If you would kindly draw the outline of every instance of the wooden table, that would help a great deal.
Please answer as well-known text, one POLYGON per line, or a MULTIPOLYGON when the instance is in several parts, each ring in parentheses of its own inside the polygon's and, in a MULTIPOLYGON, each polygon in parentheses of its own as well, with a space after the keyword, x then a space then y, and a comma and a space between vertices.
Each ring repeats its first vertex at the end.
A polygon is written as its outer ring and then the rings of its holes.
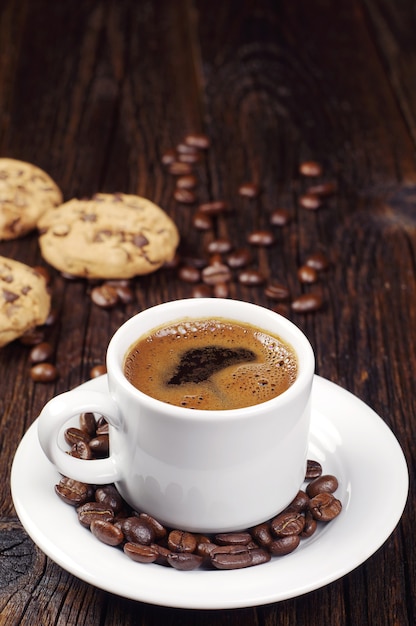
MULTIPOLYGON (((0 9, 0 155, 29 161, 45 169, 59 184, 66 200, 117 191, 142 195, 161 205, 175 220, 181 232, 180 263, 185 266, 208 262, 207 244, 217 238, 229 238, 235 247, 247 246, 247 235, 256 230, 272 230, 275 240, 272 246, 252 246, 252 267, 260 271, 267 283, 250 287, 233 278, 225 295, 277 308, 305 331, 316 351, 317 373, 354 393, 380 415, 396 435, 406 456, 412 480, 415 474, 416 264, 416 117, 414 3, 409 0, 351 0, 304 2, 185 0, 134 1, 4 0, 0 9), (198 178, 197 203, 188 205, 173 199, 176 181, 161 159, 190 133, 205 133, 211 146, 192 167, 198 178), (299 173, 300 164, 312 160, 323 165, 320 182, 336 182, 337 190, 317 209, 303 208, 301 197, 316 180, 299 173), (215 220, 210 230, 195 229, 194 216, 200 203, 226 199, 234 211, 215 220), (314 284, 300 283, 296 272, 307 258, 320 250, 331 263, 314 284), (290 304, 302 293, 320 293, 324 306, 315 312, 297 313, 290 304), (271 280, 288 286, 291 300, 279 304, 266 296, 263 287, 271 280), (270 224, 271 214, 280 207, 287 210, 291 219, 285 227, 270 224), (239 186, 254 181, 262 192, 254 198, 241 196, 239 186)), ((29 376, 29 348, 16 341, 1 350, 0 399, 1 487, 0 624, 224 624, 405 626, 416 623, 414 512, 416 497, 413 487, 402 520, 383 546, 361 566, 329 585, 299 597, 264 606, 211 612, 154 606, 116 596, 82 582, 56 565, 29 539, 16 516, 9 490, 10 468, 19 442, 48 399, 89 379, 91 367, 104 361, 107 342, 119 324, 137 311, 162 301, 194 295, 195 284, 181 279, 179 265, 134 280, 134 302, 104 310, 92 302, 86 280, 69 281, 51 267, 53 304, 60 317, 47 331, 60 377, 53 383, 34 383, 29 376)), ((40 254, 36 232, 21 239, 0 242, 0 253, 31 265, 46 265, 40 254)), ((380 517, 389 505, 389 492, 379 506, 380 517)))

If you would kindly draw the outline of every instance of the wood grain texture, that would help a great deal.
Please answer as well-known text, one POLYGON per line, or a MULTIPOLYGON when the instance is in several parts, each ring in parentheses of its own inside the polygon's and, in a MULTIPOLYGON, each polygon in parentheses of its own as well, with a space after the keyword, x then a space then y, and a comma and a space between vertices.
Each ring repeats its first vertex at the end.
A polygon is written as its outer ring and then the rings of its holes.
MULTIPOLYGON (((268 606, 230 611, 203 612, 156 607, 120 598, 83 583, 50 561, 28 538, 15 515, 8 485, 12 460, 20 439, 50 396, 88 380, 91 367, 104 361, 108 340, 119 325, 138 310, 163 301, 192 295, 192 285, 179 281, 175 267, 135 280, 135 302, 106 311, 92 304, 85 280, 68 281, 51 269, 53 301, 60 321, 48 330, 60 376, 54 384, 36 385, 29 378, 28 348, 15 341, 0 352, 0 512, 0 624, 89 625, 217 624, 221 626, 319 626, 412 626, 416 621, 416 551, 414 539, 416 410, 414 388, 416 361, 416 93, 414 79, 416 62, 415 11, 413 1, 359 0, 280 2, 276 0, 176 0, 95 0, 49 2, 45 0, 5 0, 0 7, 0 155, 31 161, 46 170, 62 188, 65 199, 89 196, 97 191, 139 193, 159 203, 176 221, 182 236, 180 251, 182 262, 207 258, 206 245, 216 237, 229 237, 236 247, 245 246, 249 231, 272 228, 276 242, 269 248, 253 248, 253 264, 268 279, 286 283, 293 297, 315 289, 324 296, 323 310, 302 316, 283 303, 281 310, 306 332, 316 352, 318 373, 352 391, 376 410, 396 434, 406 455, 411 478, 409 502, 398 528, 365 564, 328 586, 304 596, 268 606), (191 226, 195 206, 181 205, 172 198, 175 182, 160 161, 165 151, 176 146, 190 132, 207 132, 212 146, 196 166, 198 202, 227 200, 234 211, 214 220, 213 229, 202 233, 191 226), (299 174, 299 163, 314 158, 324 165, 323 181, 336 181, 339 190, 317 211, 306 211, 298 203, 311 182, 299 174), (313 287, 299 284, 296 272, 308 255, 319 250, 327 254, 331 264, 313 287), (283 228, 270 226, 270 214, 281 206, 288 210, 292 221, 283 228), (238 187, 249 180, 257 183, 262 191, 255 200, 239 196, 238 187)), ((0 242, 0 253, 33 265, 43 264, 35 233, 17 241, 0 242)), ((262 288, 231 282, 230 296, 272 307, 262 288)), ((388 492, 379 513, 389 504, 388 492)))

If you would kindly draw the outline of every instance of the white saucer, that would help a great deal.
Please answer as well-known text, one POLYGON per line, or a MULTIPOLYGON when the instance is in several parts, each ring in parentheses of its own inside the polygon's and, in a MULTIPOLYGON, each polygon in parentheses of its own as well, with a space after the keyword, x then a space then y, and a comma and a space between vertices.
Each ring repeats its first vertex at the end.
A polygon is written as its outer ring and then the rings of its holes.
MULTIPOLYGON (((337 495, 343 503, 343 509, 339 517, 323 527, 308 540, 303 540, 296 551, 284 557, 274 557, 269 563, 246 569, 230 571, 199 571, 185 572, 152 564, 140 564, 132 561, 120 550, 101 543, 78 522, 74 509, 61 501, 54 492, 54 486, 59 480, 59 475, 43 454, 37 439, 37 422, 33 424, 23 438, 15 455, 11 476, 12 495, 18 516, 30 537, 49 557, 70 573, 97 587, 127 598, 164 606, 199 609, 234 608, 261 605, 291 598, 321 587, 341 577, 361 564, 383 544, 398 523, 406 503, 408 488, 408 473, 405 458, 397 440, 381 418, 358 398, 333 383, 316 376, 313 385, 312 418, 309 457, 321 462, 325 473, 335 474, 339 480, 337 495), (380 510, 388 492, 389 506, 380 510)), ((106 375, 84 383, 85 388, 102 389, 107 387, 106 375)))

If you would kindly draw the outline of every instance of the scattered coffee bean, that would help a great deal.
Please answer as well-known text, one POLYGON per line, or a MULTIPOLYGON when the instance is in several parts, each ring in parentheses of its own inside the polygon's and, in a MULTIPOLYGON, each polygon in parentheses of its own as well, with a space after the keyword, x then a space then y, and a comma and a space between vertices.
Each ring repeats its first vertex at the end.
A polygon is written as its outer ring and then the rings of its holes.
POLYGON ((82 482, 66 477, 62 477, 58 485, 55 486, 55 491, 62 500, 69 505, 77 507, 89 501, 93 498, 94 490, 92 486, 82 482))
POLYGON ((295 534, 292 535, 284 536, 274 540, 268 548, 269 552, 274 556, 284 556, 292 552, 299 546, 300 542, 300 536, 295 534))
POLYGON ((89 443, 91 437, 84 431, 79 428, 72 427, 65 429, 64 437, 66 442, 71 446, 81 441, 85 443, 89 443))
POLYGON ((87 434, 90 439, 95 436, 96 432, 96 422, 94 414, 91 412, 84 412, 79 417, 79 426, 80 430, 87 434))
POLYGON ((247 240, 249 244, 264 247, 270 246, 275 242, 274 236, 272 232, 267 230, 257 230, 248 234, 247 240))
POLYGON ((318 527, 318 522, 313 516, 310 510, 305 511, 305 524, 303 529, 299 536, 302 538, 309 538, 314 534, 318 527))
POLYGON ((247 248, 239 248, 232 251, 228 254, 226 258, 226 262, 230 268, 237 269, 245 267, 251 263, 252 259, 252 255, 251 251, 247 248))
POLYGON ((191 164, 182 162, 180 161, 172 161, 168 166, 168 172, 173 175, 175 176, 179 176, 188 175, 192 173, 192 168, 191 164))
POLYGON ((309 504, 310 498, 306 492, 301 489, 287 508, 291 511, 303 512, 308 508, 309 504))
POLYGON ((188 153, 184 152, 179 154, 178 155, 178 161, 180 162, 192 164, 198 163, 201 159, 201 155, 197 152, 190 152, 188 153))
POLYGON ((43 383, 54 382, 58 377, 58 371, 55 365, 51 363, 47 362, 41 362, 32 366, 30 370, 30 375, 33 381, 43 383))
POLYGON ((213 228, 213 224, 210 215, 200 211, 194 213, 192 220, 192 224, 195 229, 203 231, 207 231, 213 228))
POLYGON ((213 216, 221 214, 229 210, 229 206, 228 202, 218 200, 214 201, 205 203, 199 205, 198 210, 202 213, 213 216))
POLYGON ((102 375, 107 373, 107 369, 105 364, 100 364, 92 367, 90 371, 90 378, 95 378, 102 375))
POLYGON ((197 284, 192 287, 192 289, 191 296, 195 298, 202 298, 211 297, 212 295, 212 289, 209 285, 201 284, 197 284))
POLYGON ((263 275, 260 271, 253 269, 246 269, 241 271, 238 275, 238 281, 242 284, 246 286, 258 286, 264 283, 265 279, 263 275))
POLYGON ((270 224, 276 226, 282 227, 286 225, 290 222, 291 217, 289 211, 283 208, 281 208, 273 211, 270 216, 270 224))
POLYGON ((26 346, 34 346, 40 343, 44 342, 45 336, 43 329, 39 327, 35 327, 24 332, 19 339, 20 343, 26 346))
POLYGON ((174 197, 177 202, 185 204, 194 204, 196 201, 196 195, 192 190, 184 188, 177 187, 174 192, 174 197))
POLYGON ((299 512, 290 510, 280 514, 271 520, 271 528, 276 537, 283 537, 293 535, 299 535, 303 530, 305 522, 305 517, 299 512))
POLYGON ((322 176, 323 172, 322 165, 316 161, 312 160, 308 160, 301 163, 299 168, 299 172, 304 176, 311 177, 317 177, 322 176))
POLYGON ((311 284, 315 283, 318 279, 318 275, 316 269, 306 264, 299 267, 297 271, 297 275, 300 282, 307 284, 311 284))
POLYGON ((232 248, 232 244, 230 240, 226 238, 220 238, 212 240, 207 247, 207 251, 211 254, 224 254, 230 252, 231 248, 232 248))
POLYGON ((175 162, 176 158, 176 154, 175 150, 171 149, 168 149, 162 156, 161 160, 163 164, 168 166, 175 162))
POLYGON ((32 348, 29 354, 29 358, 30 362, 35 363, 45 362, 49 360, 53 353, 53 349, 51 345, 47 342, 41 342, 32 348))
POLYGON ((185 531, 179 530, 172 530, 169 534, 167 544, 169 549, 174 552, 195 552, 197 545, 197 540, 194 534, 185 531))
POLYGON ((102 542, 111 546, 117 546, 121 544, 124 540, 124 536, 122 531, 113 524, 111 522, 100 519, 96 519, 91 521, 90 529, 93 535, 98 538, 102 542))
POLYGON ((299 205, 305 209, 310 210, 317 210, 322 206, 322 202, 319 196, 315 194, 311 193, 307 193, 302 195, 299 199, 299 205))
POLYGON ((100 434, 102 435, 98 435, 89 441, 89 445, 94 454, 99 458, 107 457, 109 453, 109 440, 108 435, 100 434))
POLYGON ((218 545, 245 545, 249 544, 252 540, 251 534, 247 532, 233 532, 229 533, 220 533, 215 535, 214 540, 218 545))
POLYGON ((193 189, 197 186, 198 182, 196 176, 192 174, 188 174, 188 175, 181 176, 177 178, 176 183, 176 188, 179 189, 185 189, 189 190, 193 189))
POLYGON ((156 561, 159 556, 159 551, 156 546, 151 545, 151 546, 144 545, 131 542, 127 542, 123 548, 125 554, 134 561, 142 563, 151 563, 156 561))
POLYGON ((70 452, 70 456, 84 460, 89 460, 93 459, 93 455, 89 444, 83 441, 78 441, 72 445, 70 452))
POLYGON ((338 481, 336 477, 332 475, 322 475, 315 479, 307 486, 306 493, 311 499, 320 493, 333 493, 337 490, 338 486, 338 481))
POLYGON ((196 154, 199 152, 198 151, 194 146, 186 144, 181 142, 176 147, 176 152, 180 154, 196 154))
POLYGON ((167 561, 170 566, 176 569, 183 571, 190 571, 196 569, 201 565, 203 561, 203 557, 196 554, 187 552, 188 553, 172 553, 167 556, 167 561))
POLYGON ((307 459, 307 466, 306 470, 305 477, 306 480, 310 479, 314 479, 317 478, 322 475, 322 465, 317 461, 309 459, 308 461, 307 459))
POLYGON ((254 198, 258 196, 260 192, 260 188, 259 187, 256 183, 252 182, 248 182, 241 184, 238 189, 238 191, 239 195, 245 197, 250 198, 254 198))
POLYGON ((116 515, 121 512, 124 506, 124 502, 122 498, 114 485, 107 485, 98 487, 95 492, 95 501, 105 505, 113 510, 116 515))
POLYGON ((223 282, 219 283, 216 283, 213 287, 213 292, 214 297, 219 298, 227 298, 229 295, 229 283, 227 282, 223 282))
POLYGON ((290 293, 288 287, 279 283, 275 282, 269 282, 266 286, 264 290, 265 295, 269 298, 276 301, 284 301, 290 298, 290 293))
POLYGON ((213 285, 225 283, 231 280, 232 277, 230 269, 227 265, 219 263, 214 264, 206 267, 202 270, 202 279, 205 284, 209 285, 213 285))
POLYGON ((189 283, 198 283, 201 279, 201 274, 198 268, 190 265, 184 265, 178 269, 178 277, 183 281, 189 283))
POLYGON ((324 183, 316 184, 307 188, 307 193, 315 195, 322 197, 327 197, 333 195, 337 190, 337 184, 334 182, 326 182, 324 183))
POLYGON ((210 140, 208 136, 204 134, 200 133, 193 133, 186 135, 183 142, 189 146, 195 147, 199 149, 204 150, 208 149, 210 145, 210 140))
POLYGON ((322 308, 323 304, 323 300, 321 294, 317 293, 305 293, 298 297, 292 301, 291 306, 292 310, 297 313, 303 313, 314 312, 322 308))
POLYGON ((114 307, 119 301, 117 290, 109 284, 104 283, 102 285, 94 287, 91 292, 91 298, 92 302, 101 308, 105 309, 114 307))
POLYGON ((318 271, 325 270, 329 267, 329 262, 325 254, 321 252, 316 252, 316 253, 309 255, 305 261, 305 265, 313 268, 318 271))
POLYGON ((120 527, 127 541, 144 545, 149 545, 153 543, 155 539, 155 534, 153 529, 147 521, 139 517, 132 516, 121 520, 119 520, 120 527))
POLYGON ((86 502, 77 508, 77 513, 79 522, 84 526, 89 528, 93 520, 103 520, 108 522, 112 522, 114 518, 114 511, 104 503, 97 502, 93 501, 88 501, 90 502, 86 502))
POLYGON ((311 499, 309 507, 314 518, 319 521, 327 522, 332 520, 341 513, 342 506, 341 502, 330 493, 323 492, 316 495, 315 497, 311 499))

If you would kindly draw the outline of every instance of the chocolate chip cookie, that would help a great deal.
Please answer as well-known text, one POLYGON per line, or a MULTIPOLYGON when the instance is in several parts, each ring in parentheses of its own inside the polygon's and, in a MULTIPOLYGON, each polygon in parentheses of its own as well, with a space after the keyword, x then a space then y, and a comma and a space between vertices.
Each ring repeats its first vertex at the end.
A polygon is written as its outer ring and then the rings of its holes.
POLYGON ((34 269, 24 264, 0 255, 0 347, 5 345, 24 334, 28 330, 45 322, 50 310, 50 298, 44 277, 34 269))
POLYGON ((39 242, 43 258, 59 271, 81 277, 99 279, 130 278, 134 276, 153 272, 173 258, 179 241, 179 235, 176 226, 169 216, 159 207, 147 199, 135 195, 98 193, 88 200, 73 199, 45 213, 39 221, 39 242))
POLYGON ((5 240, 18 238, 35 229, 39 218, 45 211, 62 203, 62 193, 50 176, 38 167, 30 163, 10 158, 0 158, 0 239, 5 240))

